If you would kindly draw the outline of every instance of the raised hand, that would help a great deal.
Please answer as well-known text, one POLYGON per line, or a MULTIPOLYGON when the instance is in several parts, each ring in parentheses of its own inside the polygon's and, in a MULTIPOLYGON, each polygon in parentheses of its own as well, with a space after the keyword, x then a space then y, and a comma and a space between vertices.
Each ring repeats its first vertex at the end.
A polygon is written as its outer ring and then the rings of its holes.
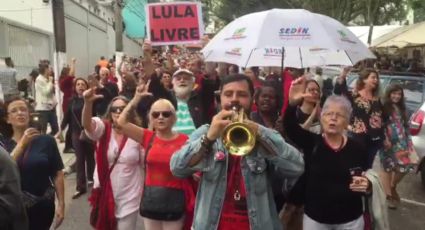
POLYGON ((92 103, 98 99, 103 98, 103 95, 99 95, 95 94, 95 92, 97 88, 98 87, 94 87, 90 88, 83 92, 84 101, 87 102, 92 103))
POLYGON ((143 48, 143 53, 146 54, 151 55, 152 53, 152 46, 150 41, 149 40, 145 40, 143 44, 142 50, 143 48))
POLYGON ((226 126, 230 124, 232 121, 228 118, 231 118, 234 112, 230 110, 224 110, 224 109, 214 116, 212 120, 211 125, 207 133, 207 138, 212 141, 217 139, 217 138, 221 136, 226 126))
POLYGON ((25 148, 34 138, 40 135, 40 133, 37 129, 33 128, 29 128, 24 131, 24 135, 21 138, 18 144, 23 147, 25 148))
POLYGON ((149 80, 148 79, 147 83, 142 82, 141 85, 140 83, 136 89, 135 94, 132 100, 133 103, 138 103, 141 99, 142 98, 146 96, 152 96, 152 93, 148 92, 149 86, 151 81, 149 80))
POLYGON ((306 85, 305 84, 305 77, 300 77, 292 82, 291 85, 289 92, 289 103, 292 105, 296 105, 300 103, 304 97, 312 96, 310 94, 305 92, 306 85))

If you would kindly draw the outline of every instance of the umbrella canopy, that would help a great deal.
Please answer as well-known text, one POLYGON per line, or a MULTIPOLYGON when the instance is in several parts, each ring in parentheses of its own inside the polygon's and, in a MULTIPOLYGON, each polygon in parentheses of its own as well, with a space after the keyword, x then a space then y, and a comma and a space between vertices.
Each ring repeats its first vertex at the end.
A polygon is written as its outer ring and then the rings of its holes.
POLYGON ((391 32, 376 39, 372 44, 372 46, 377 47, 394 47, 403 48, 409 46, 416 46, 425 44, 425 22, 419 23, 399 28, 391 32))
POLYGON ((225 62, 244 67, 251 66, 281 66, 282 50, 284 50, 284 65, 288 67, 295 67, 300 68, 312 66, 328 65, 332 64, 339 65, 352 65, 363 59, 375 57, 361 41, 350 31, 346 27, 336 20, 326 16, 309 12, 309 11, 301 9, 290 10, 284 9, 274 9, 270 10, 254 13, 243 16, 233 21, 220 31, 207 45, 201 52, 204 54, 206 61, 225 62))

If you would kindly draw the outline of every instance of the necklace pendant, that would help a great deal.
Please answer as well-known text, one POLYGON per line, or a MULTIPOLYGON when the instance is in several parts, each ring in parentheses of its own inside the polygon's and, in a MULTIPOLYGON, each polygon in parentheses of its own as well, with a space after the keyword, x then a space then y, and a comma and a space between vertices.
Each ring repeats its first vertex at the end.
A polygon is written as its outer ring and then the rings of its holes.
POLYGON ((239 191, 237 189, 234 194, 234 199, 235 201, 239 201, 241 199, 241 195, 239 191))

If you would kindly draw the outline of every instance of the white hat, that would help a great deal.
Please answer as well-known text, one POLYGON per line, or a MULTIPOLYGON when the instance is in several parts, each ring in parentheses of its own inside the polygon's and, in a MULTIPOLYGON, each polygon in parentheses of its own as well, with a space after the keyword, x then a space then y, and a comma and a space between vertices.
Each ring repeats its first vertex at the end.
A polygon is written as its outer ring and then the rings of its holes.
POLYGON ((177 70, 175 73, 174 71, 173 78, 178 75, 184 73, 182 74, 187 74, 193 77, 194 77, 194 76, 193 72, 192 72, 187 69, 181 69, 177 70))

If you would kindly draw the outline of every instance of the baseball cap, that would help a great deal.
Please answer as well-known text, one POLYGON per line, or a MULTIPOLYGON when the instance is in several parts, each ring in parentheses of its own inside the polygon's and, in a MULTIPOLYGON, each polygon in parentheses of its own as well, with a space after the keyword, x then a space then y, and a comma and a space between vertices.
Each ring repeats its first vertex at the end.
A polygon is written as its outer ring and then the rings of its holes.
POLYGON ((175 73, 174 71, 173 78, 178 75, 181 74, 187 74, 193 76, 194 76, 193 72, 192 72, 187 69, 181 69, 177 70, 175 73))

